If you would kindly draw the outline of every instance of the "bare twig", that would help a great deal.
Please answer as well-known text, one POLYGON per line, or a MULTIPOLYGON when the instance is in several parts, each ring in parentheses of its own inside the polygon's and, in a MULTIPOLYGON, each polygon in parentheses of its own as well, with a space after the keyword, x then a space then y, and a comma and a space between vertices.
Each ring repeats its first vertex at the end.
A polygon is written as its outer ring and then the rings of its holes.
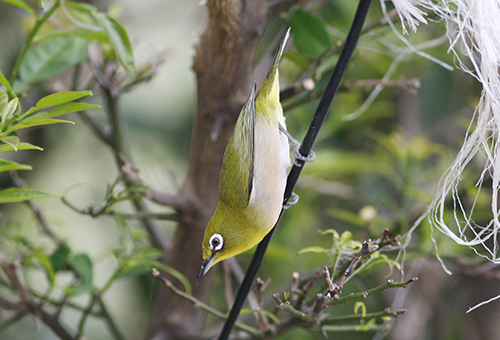
POLYGON ((224 274, 225 290, 226 301, 228 308, 230 308, 234 301, 234 297, 231 280, 231 273, 230 266, 228 262, 224 261, 223 264, 224 274))
MULTIPOLYGON (((328 50, 314 62, 310 66, 299 79, 280 92, 280 97, 282 101, 289 99, 301 93, 308 92, 308 95, 301 99, 293 103, 286 103, 283 108, 289 109, 293 106, 299 105, 305 102, 318 98, 320 94, 314 93, 311 91, 314 87, 313 76, 319 67, 329 58, 339 52, 343 45, 339 42, 337 45, 333 46, 328 50)), ((387 25, 387 19, 385 16, 365 26, 361 33, 363 35, 378 27, 381 27, 387 25)), ((386 15, 390 18, 394 18, 397 14, 397 10, 393 10, 386 15)))
POLYGON ((121 169, 124 176, 127 182, 131 184, 145 186, 147 189, 144 195, 144 197, 152 201, 161 205, 172 207, 176 210, 193 209, 193 208, 188 206, 188 202, 184 200, 179 196, 168 195, 157 191, 147 184, 139 177, 138 173, 138 169, 133 166, 126 157, 122 154, 120 157, 123 164, 121 169))
POLYGON ((294 5, 301 2, 303 0, 275 0, 270 2, 269 1, 267 13, 268 18, 272 18, 277 15, 287 10, 294 5))
POLYGON ((362 321, 366 320, 375 319, 382 319, 385 317, 391 317, 395 318, 406 313, 406 309, 402 309, 397 311, 392 311, 388 308, 379 312, 360 314, 350 315, 339 317, 327 317, 322 321, 322 325, 327 325, 340 324, 350 322, 362 321))
MULTIPOLYGON (((226 319, 227 315, 215 309, 214 309, 203 302, 197 299, 193 296, 182 291, 177 288, 154 267, 152 270, 152 275, 161 280, 170 291, 174 294, 192 303, 196 307, 217 317, 221 319, 226 319)), ((236 322, 235 327, 241 330, 246 332, 255 338, 262 338, 261 333, 256 329, 240 322, 236 322)))
MULTIPOLYGON (((258 310, 262 310, 263 296, 264 292, 271 280, 269 278, 265 283, 262 279, 258 278, 257 277, 255 290, 257 298, 259 305, 258 310)), ((261 325, 261 329, 265 332, 271 331, 269 321, 265 314, 261 313, 257 313, 261 325)))
POLYGON ((283 309, 287 311, 293 316, 303 320, 304 321, 309 323, 314 321, 314 319, 312 316, 305 313, 294 308, 288 303, 283 302, 280 298, 279 294, 275 293, 272 297, 277 303, 279 308, 283 309))
POLYGON ((39 319, 46 325, 62 340, 75 340, 76 338, 71 335, 61 324, 57 317, 52 316, 44 310, 38 305, 29 291, 23 287, 17 276, 15 271, 16 265, 15 263, 8 261, 0 254, 0 266, 6 275, 19 296, 20 296, 21 300, 20 304, 13 305, 3 298, 0 302, 3 306, 5 302, 5 306, 9 305, 17 310, 22 309, 28 310, 32 314, 39 319))
POLYGON ((103 316, 110 331, 113 336, 116 340, 122 340, 126 338, 118 328, 114 320, 109 313, 106 306, 102 300, 100 296, 97 296, 97 300, 99 304, 101 311, 102 316, 103 316))
MULTIPOLYGON (((49 224, 36 203, 32 200, 28 200, 24 202, 28 205, 28 206, 32 212, 39 226, 41 231, 51 239, 58 245, 62 245, 65 243, 51 231, 49 227, 49 224)), ((26 188, 26 185, 22 179, 19 175, 17 171, 11 171, 10 174, 15 184, 20 188, 26 188)))
POLYGON ((363 292, 353 293, 343 297, 339 297, 335 302, 335 305, 346 303, 352 300, 360 298, 365 298, 376 293, 384 291, 391 288, 405 288, 411 283, 418 281, 417 276, 411 279, 403 282, 394 282, 393 280, 389 280, 385 283, 377 287, 367 290, 363 292))
POLYGON ((97 136, 98 138, 106 144, 110 146, 112 146, 112 141, 110 133, 104 128, 94 119, 85 111, 83 111, 78 114, 81 119, 82 119, 84 123, 86 123, 97 136))
MULTIPOLYGON (((97 130, 95 130, 104 142, 111 146, 115 157, 116 163, 121 172, 126 163, 122 160, 125 158, 130 159, 124 135, 123 123, 120 111, 118 107, 118 99, 121 92, 118 86, 113 83, 114 80, 115 70, 109 69, 104 72, 94 61, 90 60, 90 65, 98 82, 101 86, 104 99, 106 103, 107 113, 111 132, 109 135, 101 133, 97 130)), ((168 247, 161 234, 158 230, 158 227, 153 219, 145 217, 140 219, 143 224, 150 235, 151 243, 165 252, 168 247)), ((140 213, 146 213, 149 211, 143 201, 137 200, 131 200, 136 211, 140 213)), ((134 183, 125 181, 128 188, 134 183)))
POLYGON ((97 293, 94 293, 91 297, 91 299, 87 307, 83 312, 79 322, 78 327, 77 339, 79 339, 82 337, 85 325, 89 315, 90 315, 96 302, 97 298, 97 293))

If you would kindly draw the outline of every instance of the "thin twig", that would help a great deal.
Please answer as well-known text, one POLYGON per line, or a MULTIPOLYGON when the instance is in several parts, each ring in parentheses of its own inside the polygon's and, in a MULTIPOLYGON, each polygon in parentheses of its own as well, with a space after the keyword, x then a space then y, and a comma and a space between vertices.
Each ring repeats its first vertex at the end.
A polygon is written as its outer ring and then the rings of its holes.
POLYGON ((267 16, 269 19, 272 18, 280 13, 287 11, 289 8, 298 3, 302 1, 300 0, 276 0, 269 2, 267 6, 267 16))
POLYGON ((348 295, 339 298, 335 301, 335 305, 343 304, 355 299, 365 298, 376 293, 384 291, 391 288, 406 288, 410 283, 418 281, 417 276, 407 281, 401 282, 394 282, 393 280, 389 280, 385 283, 381 285, 365 291, 364 292, 352 293, 348 295))
MULTIPOLYGON (((57 318, 51 315, 44 310, 33 299, 33 297, 27 289, 25 289, 19 280, 15 272, 16 264, 5 260, 3 256, 0 253, 0 266, 3 270, 21 299, 21 303, 25 309, 29 310, 29 312, 42 321, 46 325, 62 340, 75 340, 76 338, 72 336, 60 322, 57 318)), ((22 308, 17 305, 16 308, 22 308)), ((4 299, 4 302, 8 301, 4 299)))
MULTIPOLYGON (((342 44, 337 44, 327 51, 315 61, 310 66, 299 78, 299 79, 280 92, 280 97, 282 101, 289 99, 305 92, 308 93, 299 100, 295 101, 292 103, 285 103, 284 109, 288 110, 296 106, 310 101, 319 97, 320 94, 312 91, 314 88, 314 83, 312 77, 318 68, 328 59, 340 51, 343 46, 342 44)), ((376 28, 384 26, 388 24, 387 17, 392 18, 397 15, 397 11, 395 10, 389 12, 387 16, 384 16, 374 22, 367 24, 360 34, 363 35, 376 28)))
POLYGON ((382 311, 372 313, 358 314, 350 315, 339 317, 335 317, 331 316, 326 318, 322 320, 322 325, 326 325, 341 324, 351 322, 355 322, 373 319, 381 319, 385 317, 391 317, 395 318, 406 313, 406 309, 402 309, 397 311, 392 311, 388 308, 382 311))
POLYGON ((277 303, 279 308, 280 308, 287 311, 293 316, 303 320, 304 321, 309 323, 314 321, 314 318, 310 315, 298 310, 294 308, 288 303, 283 302, 280 298, 279 294, 275 293, 272 297, 277 303))
MULTIPOLYGON (((193 296, 182 291, 177 288, 167 279, 155 268, 153 268, 152 273, 156 278, 160 279, 173 294, 178 296, 190 302, 197 308, 215 316, 221 319, 226 319, 227 315, 211 307, 193 296)), ((256 329, 240 322, 236 322, 235 327, 249 334, 255 338, 262 338, 262 334, 256 329)))
MULTIPOLYGON (((59 246, 66 244, 49 229, 49 224, 36 203, 32 200, 28 200, 24 202, 28 205, 28 206, 32 212, 42 232, 46 235, 59 246)), ((20 188, 26 188, 26 185, 22 179, 19 175, 17 171, 11 171, 10 173, 11 177, 16 185, 20 188)))
MULTIPOLYGON (((319 103, 312 121, 298 151, 305 159, 309 154, 325 119, 344 73, 357 43, 372 0, 360 0, 356 12, 354 19, 342 51, 323 95, 319 103)), ((243 281, 239 289, 233 306, 219 336, 218 340, 226 340, 229 336, 258 272, 268 246, 276 228, 280 221, 283 214, 284 210, 282 209, 275 225, 259 244, 249 265, 243 281)), ((283 205, 286 205, 292 194, 303 168, 305 161, 297 158, 297 163, 293 165, 287 178, 287 183, 285 188, 283 205)))
POLYGON ((326 274, 326 279, 328 286, 328 291, 324 294, 318 294, 316 300, 316 304, 312 313, 316 321, 319 317, 326 308, 334 304, 336 300, 338 300, 341 292, 345 283, 356 267, 359 265, 363 258, 378 249, 378 246, 369 247, 369 241, 364 241, 361 249, 341 276, 336 282, 332 282, 329 272, 327 268, 325 268, 326 274))
POLYGON ((78 327, 77 339, 79 339, 82 337, 85 325, 89 315, 90 315, 95 303, 96 303, 97 297, 97 293, 94 293, 91 297, 91 298, 87 307, 83 312, 79 322, 78 327))
POLYGON ((86 123, 97 136, 98 138, 106 144, 110 146, 112 146, 112 141, 110 133, 103 128, 100 124, 85 111, 81 111, 78 115, 82 120, 85 124, 86 123))
POLYGON ((100 306, 102 316, 103 316, 110 331, 113 336, 116 340, 122 340, 126 339, 124 335, 122 333, 118 328, 115 322, 109 313, 106 306, 102 300, 100 296, 97 296, 97 300, 100 306))

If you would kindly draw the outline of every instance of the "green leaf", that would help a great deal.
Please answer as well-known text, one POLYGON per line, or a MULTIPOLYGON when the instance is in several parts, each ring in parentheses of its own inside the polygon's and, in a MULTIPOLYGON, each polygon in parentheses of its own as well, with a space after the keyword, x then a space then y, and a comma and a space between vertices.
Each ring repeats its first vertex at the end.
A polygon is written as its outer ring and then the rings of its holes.
MULTIPOLYGON (((66 123, 73 124, 74 126, 75 123, 71 121, 65 120, 55 119, 41 118, 39 119, 35 119, 31 120, 30 119, 28 123, 22 123, 16 124, 10 127, 5 133, 9 133, 18 130, 36 126, 55 124, 62 123, 66 123)), ((0 138, 0 140, 4 140, 2 139, 0 138)))
POLYGON ((321 231, 321 234, 324 235, 329 234, 333 234, 333 242, 337 242, 340 238, 340 236, 336 230, 334 229, 328 229, 321 231))
POLYGON ((191 295, 192 288, 190 283, 184 275, 178 271, 173 268, 162 263, 158 261, 146 260, 133 258, 125 261, 121 267, 117 271, 114 275, 115 278, 121 278, 130 276, 134 274, 142 273, 146 271, 150 272, 152 268, 156 268, 165 272, 179 280, 183 285, 186 293, 191 295))
POLYGON ((312 247, 307 247, 300 250, 299 251, 297 254, 310 253, 308 252, 319 253, 330 253, 330 251, 329 249, 325 249, 318 246, 310 246, 312 247))
POLYGON ((362 312, 361 315, 364 317, 366 314, 366 305, 361 301, 357 301, 354 306, 354 314, 357 314, 359 309, 360 307, 362 312))
POLYGON ((87 45, 87 41, 83 39, 77 38, 60 37, 44 42, 29 49, 21 63, 19 70, 20 81, 14 84, 14 90, 17 92, 25 91, 30 85, 57 75, 67 70, 80 63, 87 58, 88 50, 87 45))
POLYGON ((84 3, 70 1, 66 1, 65 4, 66 6, 70 6, 74 8, 88 13, 93 14, 97 13, 98 11, 96 7, 92 5, 84 3))
POLYGON ((38 120, 30 121, 27 125, 27 127, 30 127, 42 125, 47 125, 60 123, 64 123, 75 124, 74 122, 66 120, 54 119, 36 119, 38 120))
POLYGON ((0 137, 0 141, 1 141, 9 145, 16 151, 17 151, 17 147, 19 143, 20 139, 16 136, 2 136, 4 137, 0 137))
MULTIPOLYGON (((92 91, 86 90, 84 91, 71 91, 59 92, 48 95, 42 98, 37 102, 36 107, 36 112, 50 107, 55 106, 88 96, 92 96, 92 91)), ((72 111, 67 111, 70 112, 72 111)), ((54 116, 49 116, 52 117, 54 116)))
POLYGON ((0 172, 3 172, 15 170, 32 170, 32 166, 23 164, 21 164, 11 161, 4 160, 0 159, 0 172))
POLYGON ((65 289, 66 294, 70 296, 76 296, 85 293, 91 292, 95 290, 94 284, 86 282, 81 282, 83 283, 74 284, 69 287, 65 289))
POLYGON ((50 3, 54 1, 55 0, 41 0, 41 9, 44 10, 50 3))
POLYGON ((12 145, 6 144, 4 144, 0 145, 0 152, 18 150, 36 150, 43 151, 43 148, 33 145, 29 143, 23 142, 19 142, 16 147, 16 150, 12 145))
POLYGON ((67 103, 59 105, 50 110, 47 117, 53 117, 62 115, 68 113, 73 112, 77 112, 95 108, 99 108, 100 106, 96 104, 95 105, 86 103, 78 102, 69 102, 71 103, 67 103))
POLYGON ((69 247, 65 245, 60 245, 54 252, 50 257, 50 261, 51 261, 54 272, 56 273, 62 269, 66 263, 68 259, 70 253, 70 249, 69 247))
MULTIPOLYGON (((0 0, 1 1, 5 2, 25 10, 29 12, 31 14, 36 17, 36 14, 34 10, 28 5, 23 1, 19 0, 0 0)), ((12 91, 11 89, 10 91, 12 91)))
POLYGON ((24 188, 8 188, 0 191, 0 203, 11 203, 24 201, 33 199, 48 198, 53 198, 60 197, 60 195, 57 195, 35 190, 24 188))
POLYGON ((308 12, 298 9, 293 14, 290 21, 291 29, 295 44, 300 51, 316 58, 320 57, 331 44, 329 35, 324 25, 319 19, 308 12))
POLYGON ((55 280, 55 273, 53 268, 52 263, 48 257, 41 251, 39 250, 35 250, 34 253, 35 258, 37 258, 40 263, 45 270, 47 277, 48 280, 51 286, 54 284, 55 280))
POLYGON ((352 233, 349 231, 345 231, 341 234, 340 238, 340 242, 343 243, 344 243, 351 240, 352 238, 352 233))
POLYGON ((7 93, 4 91, 0 91, 0 109, 8 104, 9 101, 7 93))
POLYGON ((92 40, 101 43, 109 44, 109 41, 106 35, 101 31, 97 31, 89 29, 83 28, 76 28, 76 29, 66 32, 58 30, 52 30, 41 33, 36 35, 36 36, 33 40, 34 43, 40 43, 40 42, 52 39, 59 37, 71 37, 80 38, 88 40, 92 40))
POLYGON ((124 68, 126 73, 133 79, 136 77, 135 64, 132 47, 126 31, 118 21, 104 13, 97 13, 93 16, 106 35, 113 49, 120 62, 124 68))
POLYGON ((17 109, 19 105, 19 100, 18 98, 14 98, 5 105, 2 106, 0 103, 0 119, 5 122, 6 121, 11 118, 14 113, 17 109))
POLYGON ((243 308, 240 313, 240 314, 251 313, 257 313, 262 314, 268 317, 274 322, 277 324, 281 323, 280 322, 279 318, 276 315, 269 311, 265 310, 255 309, 251 309, 243 308))
POLYGON ((283 58, 285 58, 288 60, 292 61, 292 62, 303 70, 307 70, 309 68, 309 64, 302 55, 299 54, 292 51, 285 51, 283 54, 283 58))
POLYGON ((6 88, 9 92, 13 92, 12 88, 10 84, 1 71, 0 69, 0 84, 1 84, 6 87, 6 88))
POLYGON ((80 279, 82 283, 92 283, 93 279, 93 267, 92 262, 90 258, 86 253, 80 253, 73 256, 70 261, 73 269, 80 279))
POLYGON ((146 260, 155 260, 160 259, 163 255, 163 251, 160 250, 156 248, 148 246, 147 246, 143 248, 138 252, 137 257, 146 260))

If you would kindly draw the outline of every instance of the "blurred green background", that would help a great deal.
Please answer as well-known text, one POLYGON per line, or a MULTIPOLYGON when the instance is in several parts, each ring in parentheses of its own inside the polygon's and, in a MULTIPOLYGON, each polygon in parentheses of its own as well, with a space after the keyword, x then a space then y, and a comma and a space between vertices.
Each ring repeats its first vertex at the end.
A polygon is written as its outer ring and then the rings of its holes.
MULTIPOLYGON (((364 113, 355 114, 373 88, 341 87, 315 146, 317 161, 307 165, 296 190, 301 202, 286 213, 274 237, 259 275, 264 279, 271 278, 266 304, 272 306, 271 294, 288 289, 293 270, 307 276, 330 262, 328 255, 312 253, 297 254, 301 249, 312 246, 331 247, 331 236, 316 232, 334 227, 339 233, 349 229, 356 240, 379 237, 386 226, 394 234, 404 234, 425 209, 433 194, 438 181, 459 148, 479 97, 480 87, 472 78, 457 70, 450 71, 420 56, 404 52, 406 46, 386 27, 364 35, 345 75, 344 82, 382 79, 398 55, 402 58, 391 79, 415 80, 420 87, 407 89, 386 87, 364 113)), ((93 1, 100 10, 121 12, 119 20, 124 24, 134 45, 136 62, 166 58, 153 79, 124 95, 119 103, 123 111, 133 157, 143 179, 158 190, 174 194, 183 182, 196 103, 195 75, 191 68, 195 45, 207 22, 207 8, 196 1, 170 0, 118 1, 93 1)), ((387 292, 365 301, 368 307, 378 308, 391 305, 408 309, 407 315, 397 319, 388 339, 487 339, 499 329, 488 321, 496 318, 500 310, 491 304, 465 317, 466 307, 496 294, 493 279, 471 277, 457 259, 470 259, 471 252, 457 247, 435 233, 442 255, 457 274, 448 277, 436 262, 429 227, 425 221, 416 232, 405 259, 406 277, 419 276, 420 280, 409 289, 387 292)), ((106 186, 117 176, 112 154, 74 114, 76 125, 56 126, 31 131, 25 138, 45 148, 44 152, 30 151, 10 155, 14 159, 33 165, 35 171, 22 174, 32 188, 57 193, 65 192, 74 204, 80 206, 99 205, 105 195, 106 186)), ((109 254, 123 236, 111 217, 92 218, 75 213, 54 198, 38 202, 58 231, 76 251, 86 252, 97 262, 95 280, 97 285, 103 285, 114 266, 113 258, 109 254)), ((138 278, 121 279, 103 297, 129 340, 142 338, 146 329, 153 284, 151 276, 145 275, 138 278)), ((29 21, 24 12, 0 1, 0 69, 7 75, 21 47, 29 21)), ((345 38, 356 4, 348 0, 323 2, 314 13, 326 23, 333 44, 345 38)), ((454 64, 453 56, 447 53, 444 24, 432 23, 405 37, 416 45, 436 39, 436 45, 424 51, 450 65, 454 64)), ((283 103, 289 129, 296 138, 302 139, 319 99, 300 104, 301 97, 283 103)), ((54 339, 54 335, 32 318, 26 318, 0 333, 0 339, 54 339)), ((380 266, 346 284, 344 294, 383 283, 390 272, 388 267, 380 266)), ((284 87, 292 82, 302 71, 291 50, 280 68, 284 87)), ((225 311, 227 307, 222 290, 224 278, 219 264, 210 305, 225 311)), ((86 339, 107 339, 109 335, 101 322, 89 320, 86 339)), ((258 55, 262 55, 281 25, 283 18, 278 18, 266 29, 258 55)), ((28 212, 21 206, 8 205, 1 208, 4 219, 17 220, 28 212)), ((285 339, 323 338, 322 334, 298 330, 281 337, 285 339)), ((337 339, 368 339, 379 335, 352 332, 331 335, 337 339)), ((473 184, 479 174, 480 164, 472 164, 465 176, 473 184)), ((374 2, 367 22, 378 20, 382 15, 379 3, 374 2)), ((324 72, 314 79, 319 93, 325 86, 330 73, 324 72)), ((79 321, 79 313, 66 311, 63 317, 69 326, 79 321)), ((161 222, 163 234, 172 236, 175 226, 174 222, 161 222)), ((351 313, 353 305, 344 305, 331 310, 333 314, 351 313)), ((242 268, 246 268, 251 256, 251 252, 237 256, 242 268)), ((36 90, 41 96, 48 89, 58 89, 56 80, 36 90)), ((44 272, 30 273, 32 282, 44 281, 44 272)), ((35 226, 20 222, 18 227, 28 233, 35 226)), ((336 59, 335 55, 324 67, 331 70, 336 59)), ((165 208, 149 205, 153 211, 166 212, 165 208)), ((101 111, 92 112, 96 119, 104 119, 101 111)), ((479 212, 488 210, 487 204, 478 207, 479 212)), ((7 186, 8 177, 2 176, 0 180, 7 186)), ((208 331, 212 330, 213 323, 207 322, 208 331)), ((87 295, 78 299, 85 303, 87 295)))

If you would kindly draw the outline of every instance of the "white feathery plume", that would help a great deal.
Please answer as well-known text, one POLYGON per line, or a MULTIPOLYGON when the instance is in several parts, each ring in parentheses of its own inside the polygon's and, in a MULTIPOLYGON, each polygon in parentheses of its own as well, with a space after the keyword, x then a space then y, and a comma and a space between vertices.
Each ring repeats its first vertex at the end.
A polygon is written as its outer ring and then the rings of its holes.
MULTIPOLYGON (((462 146, 454 161, 441 178, 436 195, 426 211, 414 224, 406 236, 402 251, 404 261, 405 249, 410 241, 412 232, 418 227, 423 219, 427 217, 433 231, 435 227, 458 244, 470 247, 477 255, 485 258, 495 264, 500 264, 498 236, 500 229, 500 206, 498 200, 500 188, 500 25, 497 20, 500 16, 500 0, 392 0, 402 22, 403 33, 407 34, 405 20, 414 32, 419 23, 426 23, 422 12, 417 6, 433 11, 446 22, 447 34, 450 45, 449 51, 453 52, 456 58, 458 68, 471 75, 479 81, 483 87, 480 99, 473 115, 462 146), (483 186, 491 181, 491 219, 484 225, 478 225, 473 219, 473 214, 477 200, 477 195, 471 207, 467 208, 462 204, 458 188, 462 179, 461 175, 468 164, 475 156, 482 156, 484 160, 484 167, 476 184, 478 195, 483 186), (446 201, 450 196, 452 200, 454 223, 447 223, 445 219, 446 201)), ((436 250, 436 255, 446 273, 451 274, 438 254, 436 241, 432 237, 436 250)), ((471 308, 467 312, 500 298, 500 294, 471 308)), ((380 0, 383 10, 385 7, 384 0, 380 0)))
MULTIPOLYGON (((424 216, 427 216, 432 225, 459 244, 470 247, 479 255, 495 263, 500 263, 498 236, 500 225, 500 208, 498 200, 500 188, 500 39, 500 25, 497 20, 500 16, 500 2, 496 0, 392 0, 403 23, 403 32, 406 32, 404 21, 408 23, 411 29, 415 30, 419 22, 425 23, 423 13, 417 6, 430 10, 446 21, 450 49, 456 57, 457 67, 475 77, 483 86, 481 97, 474 113, 462 147, 455 159, 440 181, 437 193, 424 216), (475 186, 480 191, 486 179, 491 179, 491 220, 485 225, 477 225, 472 218, 476 202, 467 210, 462 203, 458 191, 462 173, 471 160, 478 154, 484 156, 484 168, 475 186), (453 212, 455 219, 453 225, 445 222, 444 214, 446 207, 445 202, 448 197, 452 197, 454 208, 453 212)), ((411 231, 415 229, 422 220, 420 217, 407 235, 409 240, 411 231)))

